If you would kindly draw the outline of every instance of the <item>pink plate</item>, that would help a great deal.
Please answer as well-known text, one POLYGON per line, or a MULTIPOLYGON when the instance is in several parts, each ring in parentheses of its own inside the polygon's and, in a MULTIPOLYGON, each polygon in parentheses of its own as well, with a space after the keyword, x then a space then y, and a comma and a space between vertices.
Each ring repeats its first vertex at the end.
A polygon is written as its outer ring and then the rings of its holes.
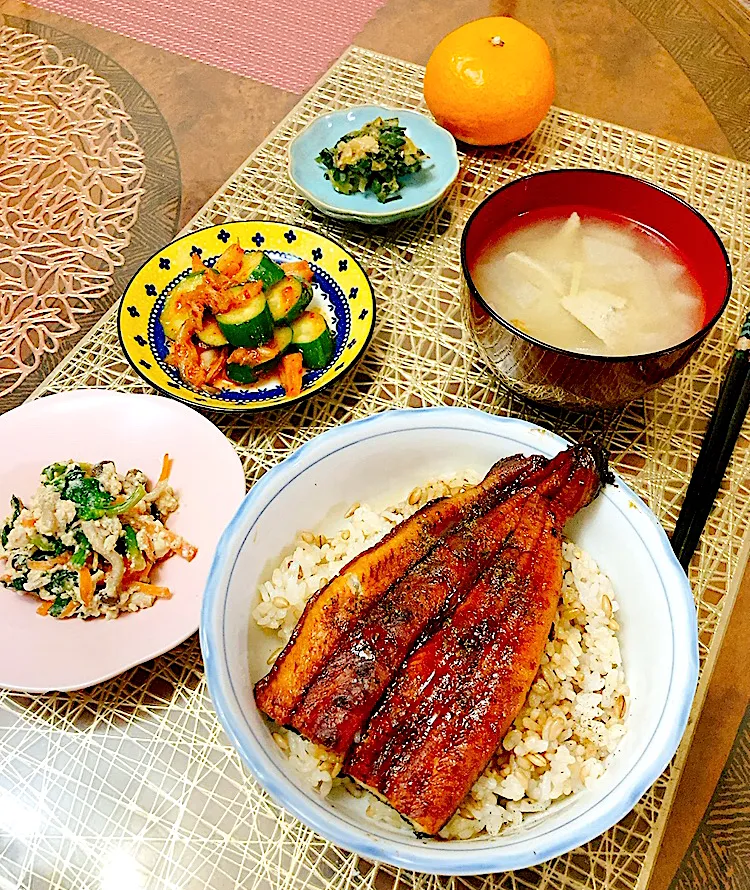
POLYGON ((180 507, 167 524, 199 548, 196 558, 190 564, 176 556, 166 561, 155 576, 156 582, 167 586, 174 592, 171 600, 158 600, 152 608, 110 619, 56 621, 36 614, 38 599, 0 586, 2 617, 0 624, 0 686, 24 692, 69 691, 91 686, 172 649, 197 630, 205 582, 219 537, 245 495, 245 479, 240 459, 229 441, 211 422, 187 406, 162 397, 89 389, 53 395, 22 405, 0 417, 0 522, 7 514, 12 493, 27 502, 37 487, 40 470, 50 463, 71 458, 92 463, 112 459, 121 473, 137 466, 152 480, 158 477, 164 452, 174 458, 171 480, 180 498, 180 507))

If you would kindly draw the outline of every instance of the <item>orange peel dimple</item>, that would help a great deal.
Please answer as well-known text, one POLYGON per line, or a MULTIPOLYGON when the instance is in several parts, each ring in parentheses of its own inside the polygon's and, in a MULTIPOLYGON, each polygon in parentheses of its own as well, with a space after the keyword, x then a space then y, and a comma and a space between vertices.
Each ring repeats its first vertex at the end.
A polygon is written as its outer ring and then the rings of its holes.
POLYGON ((426 103, 438 122, 460 140, 475 145, 505 144, 527 136, 537 127, 551 106, 555 88, 554 67, 549 49, 543 38, 525 25, 510 17, 494 16, 470 22, 447 35, 434 49, 425 70, 424 91, 426 103))

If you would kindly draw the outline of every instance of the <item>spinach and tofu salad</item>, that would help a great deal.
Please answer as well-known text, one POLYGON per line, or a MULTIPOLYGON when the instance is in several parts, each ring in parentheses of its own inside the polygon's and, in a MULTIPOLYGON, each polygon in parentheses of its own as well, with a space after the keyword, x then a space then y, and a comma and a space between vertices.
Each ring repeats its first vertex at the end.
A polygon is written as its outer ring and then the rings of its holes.
POLYGON ((358 192, 372 192, 381 204, 398 198, 401 185, 399 178, 415 173, 421 169, 423 161, 428 157, 406 134, 405 127, 400 126, 397 118, 384 119, 379 117, 360 128, 345 135, 331 148, 322 149, 316 160, 326 168, 325 176, 336 191, 349 196, 358 192))
POLYGON ((11 513, 0 528, 0 558, 5 559, 6 571, 0 575, 0 582, 19 593, 36 595, 41 601, 37 613, 55 618, 116 618, 121 612, 133 612, 152 606, 158 598, 171 598, 171 590, 153 583, 150 576, 157 564, 176 554, 189 561, 195 557, 197 549, 164 525, 168 517, 178 509, 179 500, 169 481, 172 460, 165 454, 159 479, 151 488, 145 474, 137 468, 120 475, 114 463, 107 461, 94 465, 71 461, 48 465, 41 473, 39 487, 26 507, 15 494, 11 500, 11 513))
POLYGON ((334 339, 322 312, 308 307, 313 297, 313 270, 306 260, 277 264, 265 252, 244 250, 238 241, 227 248, 210 268, 196 254, 192 258, 192 272, 175 286, 166 299, 160 318, 170 348, 166 361, 178 370, 183 380, 197 388, 212 392, 235 388, 247 388, 277 376, 287 396, 300 395, 305 369, 323 369, 332 361, 335 349, 334 339))

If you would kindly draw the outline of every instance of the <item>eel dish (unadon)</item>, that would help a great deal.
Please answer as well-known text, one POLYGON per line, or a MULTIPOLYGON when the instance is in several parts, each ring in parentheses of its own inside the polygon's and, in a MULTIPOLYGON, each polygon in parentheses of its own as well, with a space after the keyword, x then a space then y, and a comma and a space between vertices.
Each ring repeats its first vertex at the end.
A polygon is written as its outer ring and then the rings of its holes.
POLYGON ((343 758, 344 772, 390 804, 419 832, 434 835, 446 824, 489 761, 526 698, 537 671, 558 603, 562 580, 562 529, 566 521, 594 499, 609 475, 603 450, 579 444, 550 459, 518 455, 498 461, 477 486, 428 504, 355 559, 309 601, 289 641, 269 673, 254 686, 257 706, 275 720, 343 758))

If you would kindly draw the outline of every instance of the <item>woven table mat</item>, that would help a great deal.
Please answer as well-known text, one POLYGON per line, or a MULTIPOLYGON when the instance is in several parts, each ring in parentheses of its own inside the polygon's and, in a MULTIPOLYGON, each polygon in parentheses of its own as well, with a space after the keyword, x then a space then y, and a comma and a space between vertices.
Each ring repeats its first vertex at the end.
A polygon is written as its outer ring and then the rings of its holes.
MULTIPOLYGON (((295 407, 262 415, 210 415, 241 454, 249 485, 299 445, 332 426, 393 407, 466 404, 497 414, 520 416, 574 438, 592 432, 609 443, 617 469, 671 529, 674 522, 748 297, 748 166, 555 108, 531 139, 505 149, 464 154, 458 181, 445 201, 422 218, 383 229, 355 228, 322 217, 294 192, 285 173, 288 142, 312 117, 335 108, 374 101, 422 111, 422 68, 354 47, 339 61, 191 222, 186 231, 230 220, 264 218, 310 226, 347 245, 370 274, 378 302, 378 323, 372 343, 355 371, 328 391, 295 407), (486 194, 514 177, 555 167, 593 167, 627 172, 659 183, 689 201, 713 223, 729 251, 735 275, 735 291, 725 315, 685 371, 655 393, 621 411, 586 416, 537 408, 503 391, 485 369, 461 321, 460 233, 467 217, 486 194)), ((57 831, 44 831, 10 862, 0 854, 0 876, 55 875, 66 890, 86 887, 91 865, 110 846, 130 849, 155 890, 184 886, 362 890, 396 887, 502 890, 630 890, 645 887, 734 596, 745 558, 741 537, 749 514, 750 428, 745 427, 691 573, 700 629, 701 680, 688 731, 672 764, 621 823, 580 849, 531 869, 479 878, 440 878, 372 865, 332 846, 276 807, 250 778, 221 731, 207 697, 197 637, 146 666, 82 693, 27 697, 9 693, 0 696, 16 722, 0 741, 0 762, 9 764, 9 784, 25 788, 31 759, 25 729, 41 740, 33 765, 51 787, 74 798, 55 812, 57 831), (71 733, 81 754, 61 772, 57 758, 71 743, 71 733)), ((112 310, 38 390, 37 396, 87 385, 147 392, 121 356, 112 310)))

